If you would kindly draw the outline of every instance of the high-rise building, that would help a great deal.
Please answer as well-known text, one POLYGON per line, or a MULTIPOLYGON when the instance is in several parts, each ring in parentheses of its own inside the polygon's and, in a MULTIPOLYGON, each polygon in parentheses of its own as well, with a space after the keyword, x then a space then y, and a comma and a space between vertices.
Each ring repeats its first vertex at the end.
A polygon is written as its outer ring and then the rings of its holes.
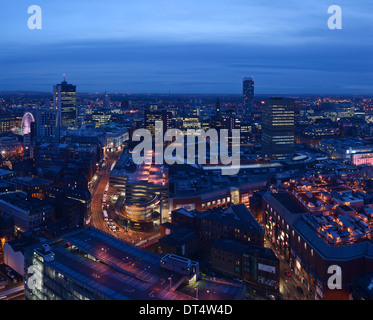
POLYGON ((76 86, 67 83, 64 78, 64 81, 60 84, 55 85, 53 89, 53 109, 58 111, 59 122, 60 126, 65 127, 70 127, 76 125, 77 112, 76 107, 76 86))
POLYGON ((104 98, 103 101, 103 107, 106 108, 110 108, 110 97, 108 92, 105 92, 104 98))
POLYGON ((254 81, 253 77, 244 77, 243 80, 243 99, 244 109, 245 115, 249 115, 251 112, 253 108, 254 98, 254 81))
POLYGON ((294 103, 291 99, 275 98, 270 98, 262 108, 262 155, 267 158, 274 159, 283 159, 292 156, 294 153, 294 103))
POLYGON ((36 111, 36 135, 39 137, 50 137, 51 141, 58 142, 59 142, 59 133, 58 122, 57 111, 51 110, 45 108, 41 108, 36 111))
POLYGON ((92 121, 95 122, 95 126, 96 128, 107 125, 111 123, 111 112, 106 109, 98 109, 92 112, 92 121))
POLYGON ((149 130, 152 134, 154 138, 155 132, 155 123, 159 121, 163 121, 163 135, 167 130, 171 129, 172 113, 166 110, 152 111, 154 110, 146 110, 144 114, 144 123, 145 129, 149 130))

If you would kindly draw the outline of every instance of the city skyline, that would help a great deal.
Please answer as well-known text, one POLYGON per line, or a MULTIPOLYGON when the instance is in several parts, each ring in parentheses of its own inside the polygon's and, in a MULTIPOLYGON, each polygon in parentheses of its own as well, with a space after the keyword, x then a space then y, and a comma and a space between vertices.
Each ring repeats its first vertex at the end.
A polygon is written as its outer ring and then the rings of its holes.
POLYGON ((341 3, 312 0, 267 1, 263 0, 170 0, 126 2, 120 0, 44 2, 32 4, 24 0, 2 0, 0 12, 0 107, 0 300, 128 300, 130 305, 120 305, 137 316, 230 315, 249 300, 373 300, 373 41, 373 2, 369 0, 345 0, 341 3), (171 300, 170 308, 161 305, 171 300))
POLYGON ((156 7, 149 0, 136 4, 126 4, 111 0, 105 7, 93 0, 89 8, 80 3, 70 2, 62 4, 50 3, 41 4, 43 23, 42 30, 28 30, 27 25, 27 3, 22 1, 5 6, 1 13, 0 27, 11 32, 1 34, 3 68, 0 83, 1 91, 46 91, 50 83, 57 83, 64 72, 72 83, 79 83, 81 92, 95 92, 99 91, 159 94, 171 92, 178 94, 213 94, 217 93, 238 94, 241 90, 241 77, 250 75, 256 79, 256 94, 367 94, 371 92, 372 74, 371 18, 372 4, 367 1, 343 3, 343 28, 339 30, 328 30, 327 21, 330 16, 327 12, 329 4, 311 1, 301 2, 289 1, 285 4, 271 4, 254 1, 219 2, 213 5, 211 1, 200 3, 182 1, 177 4, 162 0, 156 7))
POLYGON ((131 98, 108 93, 76 96, 76 83, 65 77, 48 95, 16 94, 1 94, 0 135, 1 166, 0 227, 4 264, 0 265, 0 273, 8 281, 1 295, 17 300, 62 299, 217 300, 314 300, 365 299, 370 293, 360 289, 372 276, 373 194, 373 97, 255 97, 253 112, 245 113, 243 104, 246 91, 236 96, 210 96, 170 98, 166 96, 144 95, 131 98), (232 138, 227 140, 239 161, 231 167, 240 171, 225 173, 224 149, 216 138, 225 131, 232 131, 232 138), (144 146, 144 163, 138 162, 134 156, 141 148, 136 132, 148 131, 149 148, 144 146), (170 143, 161 137, 166 129, 181 133, 184 139, 170 143), (75 121, 59 122, 58 116, 76 105, 75 121), (192 162, 188 149, 206 161, 192 162), (40 265, 51 271, 44 274, 29 268, 40 265), (209 134, 209 152, 205 152, 203 135, 209 134), (163 161, 150 163, 146 160, 163 154, 163 161), (25 251, 21 259, 14 259, 20 245, 25 251), (169 162, 165 154, 174 155, 183 161, 169 162), (217 144, 221 160, 217 162, 213 150, 217 144), (160 144, 153 150, 152 131, 160 144), (197 139, 185 143, 185 132, 197 139), (166 121, 163 130, 156 130, 160 120, 166 121), (233 130, 239 130, 239 141, 233 140, 233 130), (334 277, 338 280, 334 286, 328 283, 334 277), (333 259, 336 254, 340 260, 336 265, 333 259), (88 279, 82 287, 81 277, 88 279), (344 276, 338 278, 339 269, 344 276))

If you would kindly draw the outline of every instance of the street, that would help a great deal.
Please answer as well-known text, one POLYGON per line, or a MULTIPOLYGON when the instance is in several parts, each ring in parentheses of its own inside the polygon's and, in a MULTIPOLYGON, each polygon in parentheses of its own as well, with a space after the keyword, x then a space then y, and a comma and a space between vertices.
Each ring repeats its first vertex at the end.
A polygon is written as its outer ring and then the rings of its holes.
POLYGON ((268 238, 265 238, 265 247, 272 249, 280 261, 280 293, 282 297, 286 300, 314 300, 314 297, 309 294, 308 290, 304 284, 300 280, 290 268, 289 264, 284 257, 275 247, 268 238), (303 291, 303 293, 298 293, 297 287, 300 287, 303 291), (288 275, 285 274, 288 273, 288 275))
POLYGON ((22 283, 23 284, 18 284, 14 286, 6 288, 7 289, 0 290, 0 300, 25 300, 24 291, 24 284, 22 283))
POLYGON ((121 153, 117 153, 113 154, 109 154, 106 158, 106 165, 98 170, 96 173, 96 180, 94 181, 90 190, 91 194, 91 216, 88 224, 102 231, 110 234, 124 241, 137 245, 145 246, 149 243, 152 243, 159 235, 159 231, 147 232, 136 231, 126 228, 116 223, 115 220, 114 204, 109 203, 111 202, 107 198, 107 210, 109 218, 113 219, 113 224, 119 228, 119 231, 112 231, 104 220, 103 213, 103 203, 102 199, 104 195, 106 186, 109 182, 109 178, 112 167, 119 158, 121 153))
MULTIPOLYGON (((106 187, 109 181, 109 177, 113 164, 119 159, 120 155, 117 153, 108 155, 106 159, 106 165, 96 173, 96 179, 93 184, 91 190, 92 199, 91 206, 91 215, 89 225, 90 225, 100 230, 115 236, 120 239, 136 245, 146 246, 147 243, 154 242, 159 235, 159 231, 151 232, 152 233, 146 232, 134 231, 123 227, 115 223, 115 212, 114 205, 110 203, 109 198, 107 201, 108 206, 106 208, 109 218, 112 218, 115 225, 119 227, 119 231, 113 232, 103 218, 103 204, 102 199, 104 195, 106 187)), ((266 237, 265 242, 265 247, 272 249, 280 261, 280 275, 279 292, 283 299, 290 300, 307 300, 314 299, 313 295, 310 295, 306 287, 290 268, 289 264, 284 257, 266 237), (301 294, 297 289, 299 286, 303 291, 301 294)), ((254 299, 258 294, 251 294, 254 299)))

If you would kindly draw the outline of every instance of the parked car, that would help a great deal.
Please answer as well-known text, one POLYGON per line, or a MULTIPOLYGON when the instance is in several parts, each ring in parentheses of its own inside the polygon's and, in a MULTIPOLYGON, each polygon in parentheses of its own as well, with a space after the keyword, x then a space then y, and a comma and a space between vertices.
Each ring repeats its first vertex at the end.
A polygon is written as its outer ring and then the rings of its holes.
POLYGON ((297 288, 297 291, 301 294, 303 294, 303 290, 299 285, 297 288))

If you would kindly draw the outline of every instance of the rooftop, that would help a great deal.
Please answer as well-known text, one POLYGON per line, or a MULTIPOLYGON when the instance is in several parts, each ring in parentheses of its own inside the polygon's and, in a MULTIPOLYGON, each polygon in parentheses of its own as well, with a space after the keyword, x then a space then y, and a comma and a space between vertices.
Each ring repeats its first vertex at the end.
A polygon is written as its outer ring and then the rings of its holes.
MULTIPOLYGON (((64 235, 49 244, 54 254, 54 259, 46 263, 65 276, 72 279, 84 287, 88 287, 100 296, 110 300, 125 300, 129 299, 148 300, 158 299, 165 300, 181 300, 187 297, 176 290, 169 290, 171 277, 172 285, 182 281, 183 276, 160 267, 160 256, 154 254, 143 249, 130 244, 90 227, 64 235)), ((241 287, 231 285, 230 287, 235 294, 241 287)), ((223 297, 233 299, 234 295, 227 296, 223 297)))
POLYGON ((280 193, 273 193, 272 196, 285 207, 289 211, 293 214, 298 214, 307 212, 306 211, 306 209, 298 202, 294 196, 287 192, 282 192, 280 193))
POLYGON ((329 259, 342 260, 348 260, 353 259, 364 256, 369 257, 371 260, 373 257, 373 243, 370 241, 352 242, 347 245, 343 245, 337 246, 330 244, 318 234, 313 226, 303 219, 299 219, 293 226, 296 231, 311 245, 313 249, 319 253, 322 256, 329 259))
POLYGON ((10 192, 0 195, 0 202, 11 205, 11 206, 16 207, 29 213, 30 213, 34 210, 36 210, 42 208, 52 208, 52 206, 44 201, 38 199, 33 197, 29 197, 25 192, 20 191, 16 191, 14 192, 10 192))
POLYGON ((236 228, 242 229, 253 230, 259 233, 264 233, 264 231, 245 204, 241 204, 237 205, 233 205, 225 209, 218 207, 206 212, 206 214, 202 216, 202 219, 217 222, 222 224, 229 225, 236 228))
POLYGON ((170 234, 163 237, 158 240, 160 242, 168 243, 174 246, 180 246, 184 244, 194 238, 198 237, 197 233, 187 228, 178 228, 171 233, 170 234))

